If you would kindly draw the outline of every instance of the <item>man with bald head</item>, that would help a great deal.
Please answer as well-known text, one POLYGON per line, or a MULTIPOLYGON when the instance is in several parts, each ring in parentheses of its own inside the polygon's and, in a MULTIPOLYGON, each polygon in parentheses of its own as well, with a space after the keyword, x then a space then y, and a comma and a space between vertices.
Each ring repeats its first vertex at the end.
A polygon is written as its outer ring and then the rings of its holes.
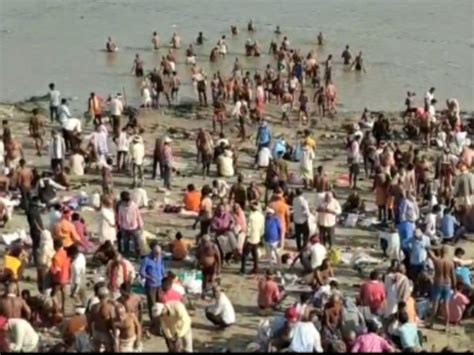
POLYGON ((104 285, 98 289, 97 294, 99 301, 100 302, 93 305, 89 314, 88 315, 88 328, 93 341, 93 350, 99 352, 104 345, 105 352, 114 352, 115 348, 114 327, 114 322, 116 315, 115 304, 110 298, 109 290, 104 285))
POLYGON ((6 295, 0 298, 0 315, 4 316, 7 318, 21 318, 30 319, 31 313, 30 307, 28 305, 22 298, 18 296, 18 288, 16 283, 10 283, 7 287, 7 291, 6 295))

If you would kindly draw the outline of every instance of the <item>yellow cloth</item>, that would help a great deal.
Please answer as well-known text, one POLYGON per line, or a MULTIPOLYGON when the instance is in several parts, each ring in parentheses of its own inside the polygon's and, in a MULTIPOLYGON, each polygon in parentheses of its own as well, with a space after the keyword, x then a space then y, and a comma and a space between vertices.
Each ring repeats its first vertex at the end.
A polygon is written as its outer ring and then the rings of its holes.
POLYGON ((18 272, 22 264, 22 263, 18 258, 8 255, 6 255, 4 259, 4 267, 12 272, 14 279, 17 279, 18 277, 18 272))
POLYGON ((191 319, 183 303, 178 301, 171 301, 167 303, 166 302, 164 314, 161 315, 160 320, 163 331, 165 336, 169 339, 177 340, 175 339, 180 338, 185 336, 191 328, 191 319))
POLYGON ((316 140, 311 137, 306 137, 303 141, 303 145, 307 145, 315 151, 316 147, 316 140))

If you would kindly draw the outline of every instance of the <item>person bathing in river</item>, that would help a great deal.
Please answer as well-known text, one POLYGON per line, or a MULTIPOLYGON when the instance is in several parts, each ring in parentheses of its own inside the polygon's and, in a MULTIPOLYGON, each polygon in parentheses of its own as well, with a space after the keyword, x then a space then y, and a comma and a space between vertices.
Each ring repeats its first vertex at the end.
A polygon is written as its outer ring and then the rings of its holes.
POLYGON ((366 70, 363 61, 362 55, 362 51, 361 50, 354 60, 353 64, 352 62, 351 70, 362 71, 366 74, 366 70))
POLYGON ((119 49, 113 41, 111 37, 108 37, 108 40, 106 44, 106 51, 110 53, 116 52, 119 49))

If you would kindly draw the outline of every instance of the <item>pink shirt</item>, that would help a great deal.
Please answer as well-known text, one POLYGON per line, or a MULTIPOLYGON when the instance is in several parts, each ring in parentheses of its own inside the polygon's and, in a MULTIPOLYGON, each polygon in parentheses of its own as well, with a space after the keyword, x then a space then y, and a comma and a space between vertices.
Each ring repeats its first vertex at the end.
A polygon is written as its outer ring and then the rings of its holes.
POLYGON ((467 305, 469 304, 469 300, 465 295, 460 292, 456 292, 451 300, 450 299, 449 306, 449 322, 454 324, 458 324, 461 321, 462 317, 467 305))
POLYGON ((184 296, 177 291, 172 288, 166 292, 162 292, 160 295, 160 301, 164 304, 165 304, 172 301, 177 301, 182 302, 184 296))
POLYGON ((373 281, 371 280, 364 283, 361 287, 360 292, 360 296, 359 300, 362 306, 369 306, 372 312, 377 313, 383 306, 386 298, 386 294, 385 289, 383 283, 377 281, 373 281))
POLYGON ((132 231, 135 230, 143 228, 143 220, 141 214, 137 205, 131 200, 128 205, 122 204, 119 206, 118 213, 118 224, 121 230, 127 230, 132 231))
POLYGON ((391 345, 382 337, 374 333, 369 333, 359 336, 356 340, 351 351, 353 353, 362 353, 366 352, 371 353, 377 353, 388 352, 393 349, 391 345))

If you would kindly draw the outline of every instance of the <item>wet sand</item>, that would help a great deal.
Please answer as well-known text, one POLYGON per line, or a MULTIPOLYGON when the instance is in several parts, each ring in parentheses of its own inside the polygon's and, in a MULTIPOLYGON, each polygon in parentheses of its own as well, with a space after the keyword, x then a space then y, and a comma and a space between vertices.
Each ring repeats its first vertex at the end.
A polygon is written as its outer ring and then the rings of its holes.
MULTIPOLYGON (((210 183, 215 176, 215 165, 211 170, 211 177, 204 179, 200 176, 200 167, 196 165, 194 138, 199 127, 211 128, 210 114, 201 119, 208 112, 189 105, 183 105, 174 110, 165 109, 159 112, 142 113, 139 118, 145 129, 144 137, 147 154, 151 160, 155 137, 167 134, 174 138, 172 147, 184 177, 173 176, 173 190, 167 198, 177 202, 181 201, 183 189, 190 183, 194 183, 199 189, 204 183, 210 183), (189 138, 180 138, 180 133, 170 134, 168 128, 173 127, 175 131, 185 130, 189 138)), ((217 352, 224 347, 242 351, 255 337, 260 319, 256 305, 256 280, 238 275, 240 265, 234 264, 223 269, 222 286, 234 305, 237 317, 237 324, 222 332, 216 331, 204 317, 204 306, 209 303, 200 300, 196 301, 196 310, 192 312, 193 318, 193 334, 195 351, 204 351, 217 352)), ((312 130, 317 143, 316 155, 317 159, 315 166, 324 164, 326 171, 333 180, 340 174, 347 172, 343 125, 356 122, 360 117, 360 113, 344 113, 333 119, 318 120, 317 124, 312 120, 312 130)), ((474 321, 470 319, 460 327, 452 328, 450 335, 446 335, 439 324, 432 330, 421 329, 428 339, 425 349, 438 351, 448 345, 459 351, 471 350, 474 343, 474 321)), ((165 214, 158 209, 144 213, 145 230, 154 233, 159 233, 159 241, 165 242, 164 234, 169 230, 172 236, 179 229, 187 239, 193 240, 196 232, 191 229, 192 220, 179 218, 174 214, 165 214)), ((349 229, 340 227, 336 229, 335 245, 341 249, 359 247, 381 260, 380 268, 385 268, 389 260, 382 260, 382 254, 377 247, 378 241, 376 233, 358 228, 349 229)), ((15 109, 10 123, 14 136, 22 141, 29 164, 43 169, 49 167, 49 160, 47 156, 38 159, 34 154, 32 140, 26 137, 28 115, 15 109)), ((258 180, 262 189, 261 179, 255 170, 250 170, 254 152, 255 127, 249 127, 253 137, 245 143, 239 144, 240 155, 239 162, 240 171, 244 174, 246 183, 258 180)), ((335 273, 345 295, 354 295, 358 290, 354 285, 360 284, 362 280, 356 271, 348 266, 340 265, 335 268, 335 273)), ((294 122, 291 129, 280 124, 279 110, 269 104, 268 109, 273 135, 283 134, 290 143, 294 142, 297 130, 303 129, 294 122)), ((165 195, 156 191, 163 184, 149 179, 151 167, 147 166, 145 170, 145 187, 150 197, 162 205, 165 195)), ((18 228, 28 228, 24 213, 16 210, 13 219, 1 233, 14 231, 18 228)), ((90 174, 80 179, 89 184, 81 190, 91 193, 96 190, 100 190, 100 175, 90 174)), ((144 342, 144 351, 166 351, 164 340, 158 337, 153 337, 144 342)), ((360 181, 360 193, 365 201, 373 202, 374 197, 371 191, 371 181, 360 181)), ((113 178, 116 193, 131 185, 131 177, 118 176, 113 178)), ((90 231, 97 232, 97 214, 93 212, 82 212, 90 231)), ((233 142, 237 143, 237 131, 233 126, 237 123, 228 121, 226 125, 226 131, 233 142)), ((21 282, 24 286, 35 290, 35 271, 29 267, 26 273, 32 280, 21 282)), ((340 204, 344 202, 349 192, 348 188, 335 188, 340 204)), ((467 257, 474 257, 474 248, 472 242, 462 241, 461 246, 467 250, 467 257)), ((395 125, 399 122, 398 113, 386 113, 395 125)), ((305 193, 310 204, 314 207, 315 193, 305 193)), ((288 240, 287 250, 296 250, 294 240, 288 240)), ((298 172, 298 163, 290 163, 291 171, 298 172)), ((290 297, 285 301, 285 305, 292 303, 296 298, 290 297)), ((231 183, 235 182, 235 177, 227 180, 231 183)), ((45 338, 56 336, 54 332, 45 338)), ((108 147, 116 149, 111 142, 108 147)), ((261 269, 265 268, 264 261, 261 269)))

